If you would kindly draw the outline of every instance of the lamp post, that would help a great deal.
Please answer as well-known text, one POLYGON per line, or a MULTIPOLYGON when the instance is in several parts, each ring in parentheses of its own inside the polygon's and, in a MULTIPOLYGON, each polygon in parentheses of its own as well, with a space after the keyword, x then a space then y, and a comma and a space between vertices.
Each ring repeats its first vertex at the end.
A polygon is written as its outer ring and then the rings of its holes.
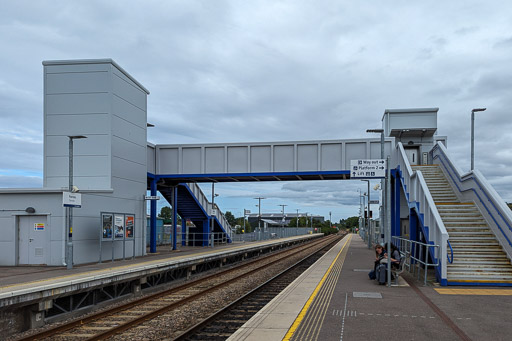
POLYGON ((368 190, 367 194, 368 198, 367 209, 366 224, 367 231, 368 235, 368 248, 371 248, 371 241, 370 220, 369 222, 370 216, 370 180, 360 180, 367 182, 368 186, 368 190))
MULTIPOLYGON (((67 227, 68 235, 68 241, 66 245, 66 252, 65 257, 66 265, 67 269, 73 269, 73 247, 72 236, 73 214, 73 208, 68 206, 68 229, 67 227)), ((73 136, 68 136, 69 140, 69 191, 73 193, 73 143, 75 139, 84 139, 88 137, 81 135, 75 135, 73 136)))
POLYGON ((332 229, 332 213, 330 210, 329 215, 330 229, 332 229))
MULTIPOLYGON (((258 200, 258 233, 261 238, 261 200, 262 200, 267 198, 261 197, 256 197, 258 198, 253 198, 258 200)), ((259 239, 261 239, 260 237, 259 239)))
POLYGON ((296 209, 297 213, 296 224, 296 236, 298 235, 299 219, 299 209, 296 209))
POLYGON ((284 207, 288 206, 289 205, 282 204, 281 205, 277 205, 282 207, 282 238, 284 238, 284 224, 285 218, 284 211, 284 207))
POLYGON ((475 170, 474 169, 474 128, 475 112, 481 112, 486 110, 486 108, 474 108, 476 109, 472 109, 471 114, 471 171, 475 170))

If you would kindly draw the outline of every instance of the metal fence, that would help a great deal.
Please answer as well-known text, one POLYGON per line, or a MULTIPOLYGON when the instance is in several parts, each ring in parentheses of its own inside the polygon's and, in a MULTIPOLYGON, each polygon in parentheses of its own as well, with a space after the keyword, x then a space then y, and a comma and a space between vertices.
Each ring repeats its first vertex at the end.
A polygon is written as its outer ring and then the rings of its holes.
POLYGON ((417 275, 419 281, 422 268, 423 268, 424 280, 424 285, 427 284, 428 267, 435 268, 440 266, 439 259, 435 259, 435 263, 429 263, 429 253, 432 255, 438 254, 439 245, 428 244, 399 237, 393 236, 392 241, 399 249, 402 256, 406 257, 404 265, 413 275, 417 275))
POLYGON ((310 234, 314 233, 314 228, 306 227, 298 227, 300 228, 292 227, 284 227, 286 228, 278 227, 272 227, 264 230, 251 232, 252 233, 234 234, 233 233, 232 238, 233 242, 246 242, 253 241, 274 239, 283 238, 302 235, 310 234))

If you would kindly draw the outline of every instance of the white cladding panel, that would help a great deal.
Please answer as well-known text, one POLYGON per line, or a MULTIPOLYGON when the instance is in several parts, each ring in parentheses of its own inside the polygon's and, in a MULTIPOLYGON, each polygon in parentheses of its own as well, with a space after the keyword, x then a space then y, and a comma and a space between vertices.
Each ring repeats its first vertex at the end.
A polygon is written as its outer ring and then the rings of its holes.
POLYGON ((327 143, 321 145, 321 171, 333 171, 343 169, 342 158, 342 151, 343 143, 327 143))
POLYGON ((193 174, 197 174, 201 173, 201 147, 194 147, 192 148, 183 148, 182 153, 183 157, 182 158, 183 162, 182 163, 183 167, 182 168, 183 173, 193 174))
POLYGON ((228 167, 227 172, 230 173, 247 173, 248 171, 249 161, 248 146, 242 146, 240 147, 236 146, 228 146, 227 149, 227 163, 228 167))
POLYGON ((154 174, 156 173, 155 162, 155 147, 150 145, 147 145, 146 149, 147 153, 147 172, 154 174))
POLYGON ((272 172, 272 161, 271 146, 250 146, 250 168, 251 172, 256 172, 254 173, 263 172, 272 172))
POLYGON ((225 173, 225 154, 224 156, 225 148, 223 147, 205 147, 205 173, 225 173))
POLYGON ((309 145, 297 145, 297 171, 314 171, 318 170, 318 144, 313 144, 309 145))
POLYGON ((293 172, 295 169, 295 165, 294 161, 295 161, 294 145, 274 145, 274 157, 273 161, 274 163, 274 167, 273 172, 293 172))
POLYGON ((97 72, 91 71, 89 72, 82 72, 77 74, 76 72, 64 73, 47 73, 46 78, 47 85, 46 88, 48 94, 88 93, 109 92, 109 73, 105 71, 97 72), (78 78, 81 81, 77 81, 78 78))
POLYGON ((159 146, 156 146, 156 160, 157 168, 156 172, 159 174, 182 174, 179 170, 179 151, 178 147, 172 148, 159 148, 159 146))
POLYGON ((349 142, 345 144, 345 165, 346 169, 349 169, 350 163, 351 160, 362 159, 368 159, 367 152, 367 143, 365 142, 349 142))

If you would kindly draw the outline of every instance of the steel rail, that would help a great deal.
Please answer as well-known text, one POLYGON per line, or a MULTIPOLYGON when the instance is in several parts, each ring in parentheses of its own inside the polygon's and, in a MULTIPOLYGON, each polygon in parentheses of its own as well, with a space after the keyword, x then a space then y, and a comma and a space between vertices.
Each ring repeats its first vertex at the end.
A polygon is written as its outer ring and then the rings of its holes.
POLYGON ((246 277, 247 276, 258 272, 268 267, 268 266, 276 264, 306 250, 313 248, 322 243, 327 243, 324 239, 322 241, 303 249, 294 252, 277 259, 269 263, 264 264, 258 267, 221 283, 215 285, 202 291, 198 292, 180 300, 171 303, 163 307, 159 308, 105 331, 85 340, 91 341, 96 340, 102 340, 130 329, 148 320, 156 317, 186 303, 190 302, 228 285, 246 277))
POLYGON ((277 274, 268 280, 253 289, 229 304, 214 313, 190 328, 179 335, 175 337, 175 341, 182 341, 197 333, 200 330, 212 322, 220 316, 238 304, 242 302, 252 296, 265 287, 287 274, 322 250, 333 247, 333 246, 347 235, 343 235, 343 237, 335 240, 322 248, 291 265, 291 266, 277 274))
MULTIPOLYGON (((260 262, 279 255, 285 252, 289 252, 304 246, 304 244, 299 244, 289 248, 287 248, 274 253, 268 254, 263 257, 258 257, 242 264, 237 265, 232 268, 228 269, 182 284, 175 287, 163 290, 120 305, 116 307, 82 318, 70 322, 18 339, 18 341, 38 340, 50 337, 57 334, 62 333, 103 318, 119 312, 127 310, 134 307, 168 295, 174 294, 211 279, 218 276, 223 276, 247 266, 260 262)), ((307 244, 309 248, 322 242, 322 240, 315 240, 307 244)))

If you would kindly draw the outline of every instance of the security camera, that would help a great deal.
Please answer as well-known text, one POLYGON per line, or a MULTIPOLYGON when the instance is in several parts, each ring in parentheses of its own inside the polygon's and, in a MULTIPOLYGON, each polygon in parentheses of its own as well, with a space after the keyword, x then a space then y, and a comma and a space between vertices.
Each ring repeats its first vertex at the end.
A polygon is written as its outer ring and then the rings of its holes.
POLYGON ((72 193, 76 193, 79 192, 79 188, 78 187, 73 185, 72 188, 72 193))

